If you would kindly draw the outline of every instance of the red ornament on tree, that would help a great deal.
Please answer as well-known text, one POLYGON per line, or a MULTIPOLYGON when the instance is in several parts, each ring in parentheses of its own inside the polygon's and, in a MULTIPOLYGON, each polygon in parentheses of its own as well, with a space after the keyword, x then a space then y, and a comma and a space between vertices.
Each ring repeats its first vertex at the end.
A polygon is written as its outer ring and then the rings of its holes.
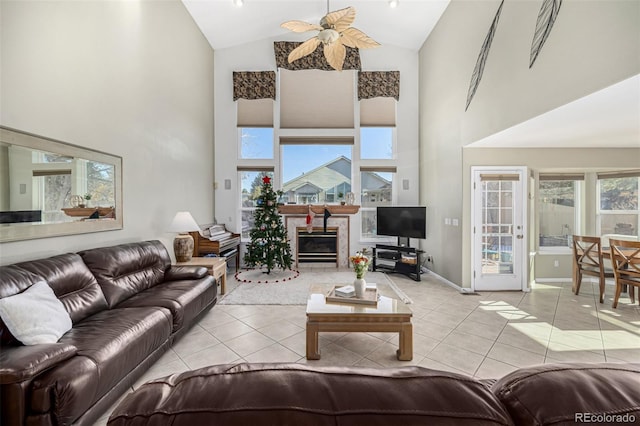
POLYGON ((264 184, 269 184, 271 180, 271 178, 267 176, 264 176, 262 180, 264 184))

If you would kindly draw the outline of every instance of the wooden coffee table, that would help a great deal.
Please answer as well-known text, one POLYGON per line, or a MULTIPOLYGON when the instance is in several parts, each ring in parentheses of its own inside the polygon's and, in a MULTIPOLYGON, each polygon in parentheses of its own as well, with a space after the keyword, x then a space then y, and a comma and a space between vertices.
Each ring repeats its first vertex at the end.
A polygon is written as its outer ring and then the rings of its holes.
POLYGON ((399 300, 383 295, 394 293, 387 286, 378 284, 378 290, 380 295, 377 305, 369 305, 326 302, 325 296, 335 285, 313 285, 307 302, 306 347, 306 358, 310 360, 320 359, 320 353, 318 343, 318 332, 399 332, 399 348, 396 353, 398 360, 409 361, 413 359, 413 333, 411 319, 412 313, 406 304, 399 300))

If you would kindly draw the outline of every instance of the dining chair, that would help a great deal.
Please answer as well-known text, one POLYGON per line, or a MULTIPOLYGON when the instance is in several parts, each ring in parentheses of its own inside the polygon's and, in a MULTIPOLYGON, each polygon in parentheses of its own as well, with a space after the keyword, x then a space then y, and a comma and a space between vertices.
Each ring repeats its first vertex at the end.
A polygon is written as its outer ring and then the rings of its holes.
POLYGON ((573 235, 574 280, 572 290, 578 296, 583 275, 588 275, 598 277, 599 281, 599 297, 600 303, 604 302, 605 279, 614 277, 614 271, 604 267, 601 242, 600 237, 585 236, 573 235))
MULTIPOLYGON (((640 289, 640 242, 614 239, 610 239, 611 259, 614 271, 616 287, 615 294, 612 307, 616 309, 623 286, 628 286, 628 290, 632 305, 635 301, 634 290, 636 286, 640 289)), ((639 305, 640 303, 640 290, 639 291, 639 305)))

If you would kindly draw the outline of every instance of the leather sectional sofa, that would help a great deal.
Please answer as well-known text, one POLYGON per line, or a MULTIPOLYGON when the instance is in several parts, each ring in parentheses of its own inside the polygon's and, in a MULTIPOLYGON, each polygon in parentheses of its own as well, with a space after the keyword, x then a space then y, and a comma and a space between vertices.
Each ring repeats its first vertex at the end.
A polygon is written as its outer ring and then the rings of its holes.
POLYGON ((640 364, 548 364, 517 370, 496 381, 481 381, 459 374, 416 367, 377 369, 358 367, 313 367, 308 364, 254 364, 218 365, 173 375, 146 383, 125 398, 112 413, 107 426, 191 426, 198 425, 251 426, 274 425, 306 426, 473 425, 515 425, 632 424, 640 424, 640 364))
POLYGON ((23 293, 37 282, 46 281, 69 314, 72 326, 56 343, 38 344, 26 346, 16 340, 4 323, 0 321, 0 425, 53 425, 92 424, 192 325, 217 302, 217 285, 204 267, 173 267, 167 250, 158 240, 88 250, 0 267, 0 299, 23 293))

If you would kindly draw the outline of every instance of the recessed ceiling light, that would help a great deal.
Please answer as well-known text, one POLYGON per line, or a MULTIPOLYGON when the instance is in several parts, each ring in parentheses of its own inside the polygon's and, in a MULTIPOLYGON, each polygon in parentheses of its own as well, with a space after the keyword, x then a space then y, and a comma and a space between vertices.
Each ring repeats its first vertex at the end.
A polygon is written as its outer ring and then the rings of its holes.
POLYGON ((244 0, 233 0, 233 4, 237 7, 242 7, 244 3, 244 0))
POLYGON ((389 7, 394 8, 396 8, 398 6, 399 2, 399 0, 389 0, 389 7))

